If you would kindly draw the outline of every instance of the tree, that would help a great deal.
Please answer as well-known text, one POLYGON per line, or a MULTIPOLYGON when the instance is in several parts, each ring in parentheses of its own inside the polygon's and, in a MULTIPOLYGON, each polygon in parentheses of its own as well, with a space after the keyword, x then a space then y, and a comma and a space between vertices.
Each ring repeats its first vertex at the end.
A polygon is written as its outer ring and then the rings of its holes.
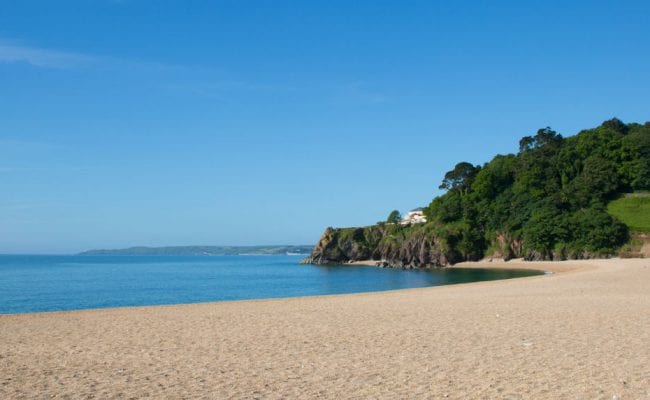
POLYGON ((519 142, 519 152, 522 153, 526 151, 531 150, 534 146, 535 142, 533 137, 529 136, 524 136, 519 142))
POLYGON ((397 210, 393 210, 389 215, 386 221, 388 223, 396 224, 400 222, 402 218, 400 212, 397 210))
POLYGON ((562 142, 563 138, 560 134, 558 134, 549 127, 539 129, 534 137, 528 136, 523 137, 519 142, 519 148, 520 154, 530 150, 541 148, 547 145, 552 144, 557 144, 562 142))
MULTIPOLYGON (((479 258, 493 249, 509 247, 512 254, 532 259, 553 259, 576 258, 613 253, 629 239, 627 227, 608 214, 605 205, 617 195, 632 190, 650 190, 650 124, 625 124, 614 118, 596 128, 584 130, 576 135, 565 138, 549 128, 539 129, 536 133, 521 140, 519 154, 500 155, 482 166, 475 166, 467 162, 461 162, 445 174, 439 189, 447 189, 445 193, 433 199, 424 212, 428 222, 424 226, 399 227, 400 241, 416 235, 433 234, 432 246, 438 246, 452 262, 479 258)), ((398 222, 399 218, 390 213, 389 222, 398 222)))
POLYGON ((480 167, 472 165, 471 163, 465 162, 461 162, 455 165, 453 170, 447 172, 444 177, 439 189, 456 190, 462 193, 467 193, 475 176, 480 169, 480 167))
POLYGON ((449 192, 443 196, 435 198, 430 204, 425 211, 426 216, 428 221, 432 221, 435 219, 445 223, 457 220, 462 218, 462 205, 460 195, 455 192, 449 192))
POLYGON ((618 133, 625 134, 627 133, 629 129, 627 125, 617 118, 613 118, 611 119, 603 122, 601 126, 606 129, 610 129, 618 133))
POLYGON ((596 205, 586 209, 580 209, 571 216, 571 225, 573 229, 573 247, 585 251, 598 254, 603 253, 612 253, 623 243, 629 239, 628 228, 622 223, 607 213, 605 208, 601 205, 596 205))
POLYGON ((633 126, 628 135, 623 140, 623 151, 628 155, 629 159, 625 162, 626 166, 626 174, 633 190, 646 190, 650 189, 650 123, 647 123, 643 126, 639 125, 633 126))
POLYGON ((546 127, 538 130, 535 136, 535 146, 539 148, 549 144, 556 144, 562 142, 563 138, 561 135, 554 131, 550 127, 546 127))
POLYGON ((511 185, 514 179, 515 171, 515 155, 510 155, 506 156, 498 155, 488 164, 477 173, 472 183, 472 192, 479 198, 493 198, 511 185))

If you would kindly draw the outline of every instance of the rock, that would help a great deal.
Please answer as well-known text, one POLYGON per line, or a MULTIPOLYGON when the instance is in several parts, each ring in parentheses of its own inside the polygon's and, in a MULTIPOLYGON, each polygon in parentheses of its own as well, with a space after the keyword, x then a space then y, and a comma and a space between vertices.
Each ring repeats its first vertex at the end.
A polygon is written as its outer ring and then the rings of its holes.
POLYGON ((448 254, 441 250, 442 244, 434 235, 422 229, 399 231, 401 235, 394 235, 396 227, 371 226, 362 228, 327 228, 309 256, 300 262, 304 264, 343 264, 356 261, 369 260, 377 260, 377 266, 407 269, 441 267, 463 260, 455 253, 448 254))

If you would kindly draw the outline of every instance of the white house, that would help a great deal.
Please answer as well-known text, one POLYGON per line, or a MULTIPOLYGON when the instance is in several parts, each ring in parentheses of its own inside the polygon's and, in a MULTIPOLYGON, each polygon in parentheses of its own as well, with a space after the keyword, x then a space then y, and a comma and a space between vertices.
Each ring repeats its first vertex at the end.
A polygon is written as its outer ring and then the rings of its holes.
POLYGON ((408 212, 400 222, 401 225, 407 225, 411 224, 424 223, 426 222, 426 218, 424 214, 424 210, 421 206, 408 212))

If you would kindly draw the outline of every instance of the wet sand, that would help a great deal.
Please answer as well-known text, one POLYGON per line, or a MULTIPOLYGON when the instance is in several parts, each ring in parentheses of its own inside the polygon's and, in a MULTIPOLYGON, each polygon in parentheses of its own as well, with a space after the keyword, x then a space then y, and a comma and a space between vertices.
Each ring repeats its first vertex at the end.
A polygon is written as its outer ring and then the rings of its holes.
POLYGON ((550 275, 420 289, 347 295, 150 307, 142 307, 0 316, 0 399, 41 398, 269 398, 409 398, 641 399, 650 398, 650 259, 618 259, 551 263, 466 263, 457 267, 482 267, 533 268, 556 272, 550 275))

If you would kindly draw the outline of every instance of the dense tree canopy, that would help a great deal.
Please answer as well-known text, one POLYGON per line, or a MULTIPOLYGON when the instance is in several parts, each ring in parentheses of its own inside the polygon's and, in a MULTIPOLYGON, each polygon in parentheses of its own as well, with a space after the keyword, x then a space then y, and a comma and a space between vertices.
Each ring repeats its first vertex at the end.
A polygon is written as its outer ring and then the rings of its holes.
POLYGON ((612 119, 593 129, 583 131, 574 136, 565 138, 549 128, 540 129, 534 136, 526 136, 519 141, 519 154, 499 155, 483 166, 475 166, 467 162, 458 163, 453 170, 446 173, 440 188, 447 190, 446 194, 434 199, 425 211, 429 223, 440 227, 439 232, 445 232, 449 243, 464 259, 474 259, 482 256, 494 246, 498 237, 507 237, 522 244, 522 254, 529 258, 571 258, 612 253, 626 241, 628 234, 626 226, 607 213, 606 204, 621 193, 650 189, 650 124, 626 124, 617 119, 612 119))
POLYGON ((479 169, 479 168, 467 162, 461 162, 456 165, 454 169, 446 173, 442 182, 438 188, 458 191, 465 194, 470 188, 472 181, 479 169))

